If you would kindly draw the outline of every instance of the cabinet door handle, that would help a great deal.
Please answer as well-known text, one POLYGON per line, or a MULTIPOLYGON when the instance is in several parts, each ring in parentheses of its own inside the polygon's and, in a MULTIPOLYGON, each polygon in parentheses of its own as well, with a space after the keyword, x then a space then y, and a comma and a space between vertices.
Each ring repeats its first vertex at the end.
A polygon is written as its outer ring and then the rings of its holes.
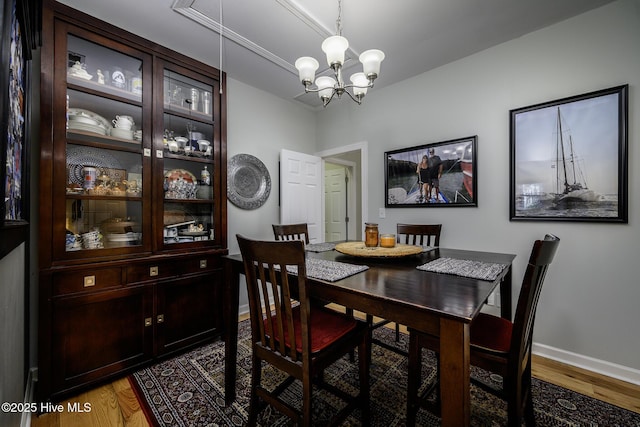
POLYGON ((157 323, 159 323, 159 324, 164 322, 164 316, 163 314, 159 314, 157 317, 157 323))
POLYGON ((95 286, 96 283, 94 274, 91 276, 86 276, 83 278, 84 282, 84 287, 90 287, 95 286))
POLYGON ((151 326, 152 324, 152 318, 150 317, 144 319, 144 326, 147 327, 151 326))

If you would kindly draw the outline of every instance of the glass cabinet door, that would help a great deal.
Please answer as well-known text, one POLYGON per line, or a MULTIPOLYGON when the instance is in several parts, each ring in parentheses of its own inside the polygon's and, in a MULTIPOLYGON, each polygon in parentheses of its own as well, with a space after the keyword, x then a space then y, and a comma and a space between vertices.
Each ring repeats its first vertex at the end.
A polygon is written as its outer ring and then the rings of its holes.
POLYGON ((177 72, 165 66, 163 77, 163 96, 162 147, 160 151, 162 174, 162 210, 163 214, 161 246, 167 249, 182 244, 210 244, 215 240, 216 232, 214 197, 215 158, 219 155, 215 130, 212 94, 215 88, 212 81, 197 75, 187 77, 186 72, 177 72))
POLYGON ((146 174, 150 172, 150 150, 143 133, 147 131, 143 125, 150 110, 143 105, 143 55, 135 56, 130 48, 125 54, 119 49, 109 48, 95 40, 89 40, 73 34, 67 34, 67 55, 58 55, 56 61, 66 69, 65 125, 65 139, 66 169, 64 173, 64 205, 54 200, 54 218, 64 214, 64 244, 66 257, 81 256, 95 256, 95 250, 110 250, 117 253, 143 250, 145 243, 145 229, 150 228, 149 216, 144 214, 150 195, 144 182, 150 182, 146 174))

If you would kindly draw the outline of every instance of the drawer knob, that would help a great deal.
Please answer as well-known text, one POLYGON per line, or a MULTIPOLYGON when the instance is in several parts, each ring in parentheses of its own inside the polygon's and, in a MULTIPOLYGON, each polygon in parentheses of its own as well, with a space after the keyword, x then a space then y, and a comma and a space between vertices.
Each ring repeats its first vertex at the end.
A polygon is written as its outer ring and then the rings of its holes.
POLYGON ((152 266, 154 267, 150 267, 150 276, 153 277, 158 276, 159 272, 159 270, 157 266, 152 266))
POLYGON ((164 321, 164 316, 163 314, 159 314, 157 317, 157 323, 163 323, 164 321))
POLYGON ((147 327, 151 326, 152 324, 152 318, 150 317, 144 319, 144 326, 147 327))
POLYGON ((200 261, 200 268, 206 268, 207 266, 207 260, 205 259, 201 260, 200 261))
POLYGON ((90 287, 95 286, 96 282, 95 281, 95 276, 93 275, 91 276, 85 276, 83 280, 84 280, 84 287, 90 287))

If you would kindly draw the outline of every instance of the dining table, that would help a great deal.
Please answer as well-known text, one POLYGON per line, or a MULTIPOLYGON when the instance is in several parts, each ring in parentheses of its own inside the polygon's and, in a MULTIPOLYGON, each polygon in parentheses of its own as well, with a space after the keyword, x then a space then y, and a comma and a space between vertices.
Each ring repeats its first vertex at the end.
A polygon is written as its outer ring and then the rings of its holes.
MULTIPOLYGON (((439 247, 427 247, 403 256, 381 256, 362 254, 354 255, 335 250, 336 243, 316 252, 311 250, 314 245, 307 245, 307 276, 311 298, 333 303, 398 323, 440 338, 440 381, 442 426, 468 426, 470 421, 470 325, 496 288, 500 288, 500 314, 511 321, 512 301, 512 263, 515 255, 511 254, 439 247), (477 278, 465 271, 452 273, 438 269, 430 271, 424 267, 435 261, 459 262, 474 262, 498 267, 496 276, 477 278), (339 267, 354 268, 358 271, 346 277, 313 277, 309 272, 309 262, 334 267, 323 270, 342 271, 339 267)), ((238 321, 240 278, 244 271, 241 254, 224 256, 225 304, 224 320, 225 360, 225 401, 230 405, 235 399, 238 321)))

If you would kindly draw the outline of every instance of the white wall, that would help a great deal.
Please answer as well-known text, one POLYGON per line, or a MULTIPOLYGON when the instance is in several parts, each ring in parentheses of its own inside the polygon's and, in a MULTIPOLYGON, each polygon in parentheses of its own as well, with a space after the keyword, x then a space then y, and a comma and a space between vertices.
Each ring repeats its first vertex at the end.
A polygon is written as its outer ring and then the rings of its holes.
MULTIPOLYGON (((270 224, 279 223, 279 154, 281 149, 286 149, 309 153, 315 152, 315 114, 310 111, 295 104, 254 88, 232 79, 227 79, 227 156, 230 160, 235 154, 250 154, 261 160, 268 169, 271 180, 271 193, 263 206, 254 210, 243 210, 228 202, 228 240, 229 254, 240 253, 235 234, 240 234, 250 238, 272 240, 274 235, 270 224)), ((248 310, 248 302, 245 285, 241 281, 240 292, 240 303, 241 311, 248 310)))
MULTIPOLYGON (((397 222, 440 222, 444 225, 442 243, 450 247, 517 253, 514 270, 516 296, 533 240, 551 231, 562 239, 557 257, 549 272, 538 310, 534 340, 543 349, 569 361, 577 353, 577 364, 591 358, 632 369, 624 371, 640 382, 640 336, 636 329, 640 324, 640 282, 636 277, 640 250, 639 193, 640 136, 638 127, 640 110, 640 1, 621 0, 604 7, 530 34, 389 87, 371 90, 360 107, 347 100, 335 101, 318 115, 317 151, 362 141, 369 142, 369 203, 364 215, 379 223, 382 231, 393 231, 397 222), (629 83, 629 224, 566 223, 558 222, 509 222, 509 110, 619 85, 629 83), (386 210, 386 219, 377 218, 378 208, 384 206, 384 151, 463 137, 478 134, 478 208, 402 208, 386 210)), ((389 52, 386 61, 393 61, 393 52, 389 52)))
MULTIPOLYGON (((25 244, 23 243, 0 260, 0 269, 2 276, 0 287, 0 340, 3 349, 0 353, 0 402, 22 402, 24 397, 25 353, 25 290, 24 286, 25 280, 25 244)), ((19 425, 21 417, 20 413, 13 413, 2 410, 0 414, 0 426, 19 425)))

